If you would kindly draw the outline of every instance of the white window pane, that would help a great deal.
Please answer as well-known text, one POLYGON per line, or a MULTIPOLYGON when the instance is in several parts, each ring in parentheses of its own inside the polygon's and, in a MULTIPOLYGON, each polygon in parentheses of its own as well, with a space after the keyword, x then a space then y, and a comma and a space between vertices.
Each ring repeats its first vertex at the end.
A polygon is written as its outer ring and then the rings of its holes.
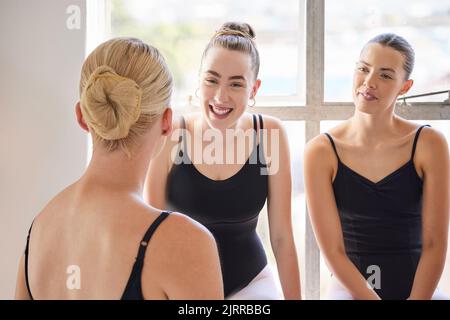
POLYGON ((111 27, 111 36, 133 36, 138 37, 160 49, 166 58, 175 79, 174 101, 177 106, 186 105, 190 95, 193 96, 197 87, 199 66, 202 53, 211 36, 225 22, 230 21, 247 22, 254 28, 256 35, 256 43, 260 53, 261 64, 259 78, 263 81, 258 96, 297 96, 302 99, 299 93, 303 77, 299 77, 299 48, 304 49, 304 43, 300 44, 300 30, 304 30, 304 26, 299 26, 299 13, 304 14, 304 10, 300 9, 299 0, 285 0, 282 5, 270 0, 261 0, 256 4, 250 1, 232 0, 218 0, 214 1, 200 0, 192 0, 181 5, 179 1, 169 0, 154 0, 150 1, 138 0, 112 0, 111 27))
MULTIPOLYGON (((408 95, 412 95, 436 91, 450 90, 450 1, 434 0, 411 0, 406 2, 402 0, 383 0, 368 2, 363 2, 356 0, 326 0, 325 13, 325 101, 352 101, 352 78, 354 67, 362 47, 366 42, 378 34, 389 32, 396 33, 406 38, 416 51, 416 62, 412 78, 416 81, 408 95)), ((440 95, 410 100, 414 101, 441 101, 445 100, 445 95, 440 95)))

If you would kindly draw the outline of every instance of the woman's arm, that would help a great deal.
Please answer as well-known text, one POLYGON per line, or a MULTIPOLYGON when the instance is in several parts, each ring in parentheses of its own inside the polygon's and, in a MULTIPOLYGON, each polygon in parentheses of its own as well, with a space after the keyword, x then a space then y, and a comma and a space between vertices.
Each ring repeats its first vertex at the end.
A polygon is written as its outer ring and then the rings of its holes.
POLYGON ((307 204, 310 218, 320 249, 324 256, 331 271, 345 288, 346 288, 355 299, 380 299, 373 289, 369 287, 365 279, 346 254, 344 244, 342 230, 332 187, 333 174, 335 170, 333 167, 337 160, 335 155, 329 142, 325 136, 322 135, 315 138, 308 143, 305 151, 304 172, 307 204))
POLYGON ((413 287, 410 295, 410 299, 431 299, 440 279, 445 262, 447 243, 449 216, 449 152, 446 140, 441 134, 430 128, 424 128, 417 146, 416 162, 423 173, 423 198, 422 221, 423 238, 422 253, 414 280, 413 287))
POLYGON ((264 149, 267 152, 272 150, 278 154, 268 154, 265 159, 270 159, 269 168, 269 190, 267 204, 271 245, 276 259, 279 276, 285 299, 301 299, 301 295, 300 276, 296 248, 293 235, 291 216, 291 175, 289 149, 285 132, 280 121, 269 117, 264 117, 264 122, 267 128, 268 136, 264 141, 268 141, 264 149), (275 133, 278 132, 278 139, 275 133))

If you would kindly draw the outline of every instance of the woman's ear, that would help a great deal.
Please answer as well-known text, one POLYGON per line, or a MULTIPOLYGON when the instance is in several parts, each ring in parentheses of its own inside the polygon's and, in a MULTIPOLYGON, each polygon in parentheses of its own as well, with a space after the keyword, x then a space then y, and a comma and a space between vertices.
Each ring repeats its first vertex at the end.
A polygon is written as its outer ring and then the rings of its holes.
POLYGON ((406 81, 399 94, 399 95, 403 95, 407 93, 410 89, 412 86, 414 82, 412 79, 410 79, 406 81))
POLYGON ((249 98, 252 99, 254 99, 261 85, 261 80, 259 79, 257 79, 254 84, 252 89, 251 94, 249 98))
POLYGON ((164 112, 162 118, 162 135, 167 136, 168 136, 171 134, 172 130, 172 110, 169 106, 164 112))
POLYGON ((81 111, 80 102, 77 102, 76 107, 76 115, 77 121, 80 127, 87 132, 89 132, 89 129, 87 125, 86 124, 81 111))

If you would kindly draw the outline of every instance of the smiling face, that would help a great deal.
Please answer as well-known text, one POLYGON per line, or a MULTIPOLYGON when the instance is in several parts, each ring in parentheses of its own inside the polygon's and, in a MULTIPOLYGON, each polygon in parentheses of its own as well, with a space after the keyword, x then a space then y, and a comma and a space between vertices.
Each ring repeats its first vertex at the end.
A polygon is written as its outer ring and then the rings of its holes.
POLYGON ((251 58, 248 54, 237 51, 225 49, 220 47, 213 47, 208 52, 203 61, 200 73, 200 84, 199 89, 202 112, 204 118, 210 127, 222 130, 235 126, 238 120, 245 111, 250 99, 255 96, 260 84, 260 80, 255 80, 255 75, 252 69, 251 58))
POLYGON ((353 99, 357 110, 366 113, 375 114, 393 107, 399 95, 405 94, 413 84, 413 80, 405 80, 406 74, 404 67, 405 57, 399 52, 392 48, 376 43, 370 43, 364 48, 356 65, 353 84, 353 99))

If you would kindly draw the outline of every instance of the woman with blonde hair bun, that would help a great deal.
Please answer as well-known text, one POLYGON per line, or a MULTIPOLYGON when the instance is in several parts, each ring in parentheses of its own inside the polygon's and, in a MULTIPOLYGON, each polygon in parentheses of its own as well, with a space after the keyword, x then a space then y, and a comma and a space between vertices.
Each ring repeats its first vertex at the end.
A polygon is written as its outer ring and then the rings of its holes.
POLYGON ((172 212, 163 212, 146 204, 142 198, 144 181, 150 159, 158 153, 171 129, 172 112, 169 107, 172 89, 172 77, 163 57, 156 48, 134 38, 114 38, 98 46, 87 58, 82 68, 80 86, 80 101, 76 106, 77 119, 80 126, 91 133, 93 140, 93 154, 89 165, 80 179, 57 195, 35 219, 29 232, 25 252, 20 262, 16 290, 16 299, 219 299, 224 298, 218 254, 214 239, 207 229, 184 215, 172 212))

